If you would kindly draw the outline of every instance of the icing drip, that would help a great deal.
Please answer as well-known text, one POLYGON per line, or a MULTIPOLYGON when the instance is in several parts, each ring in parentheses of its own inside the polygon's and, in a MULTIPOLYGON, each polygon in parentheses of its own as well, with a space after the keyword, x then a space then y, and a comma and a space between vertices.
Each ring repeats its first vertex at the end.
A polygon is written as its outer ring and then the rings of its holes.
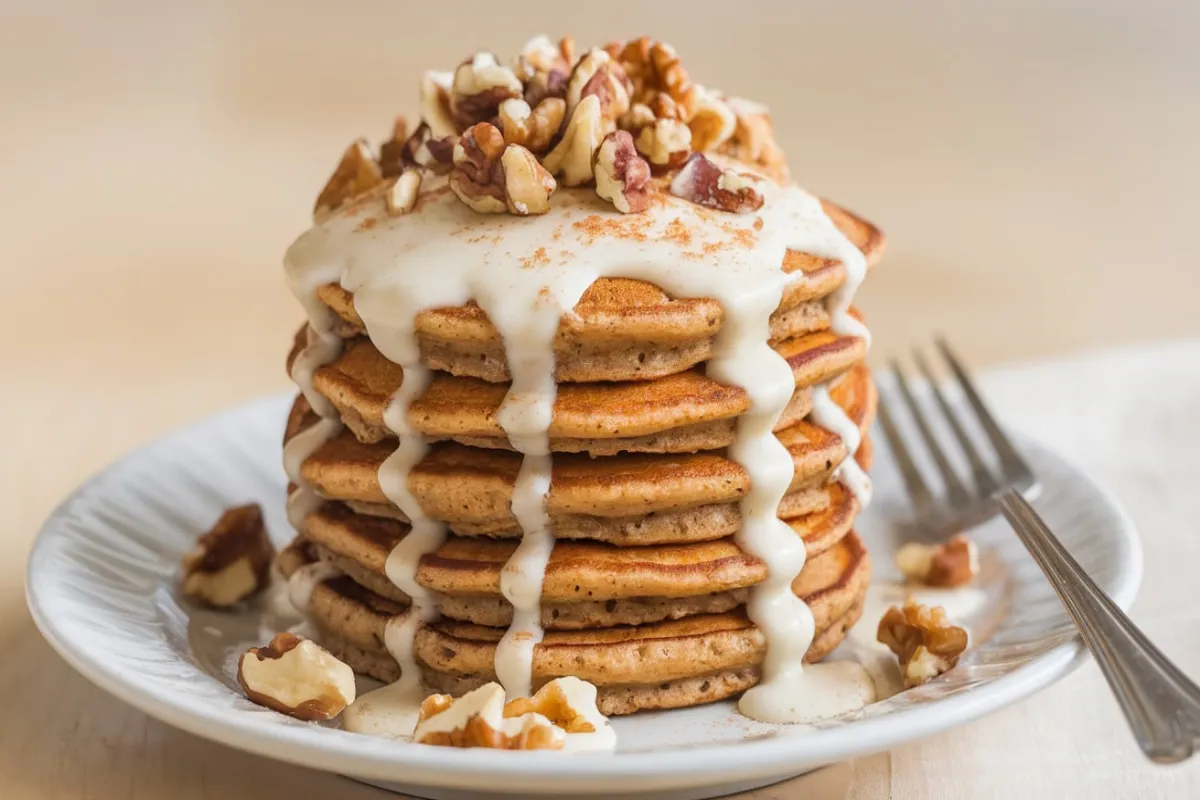
POLYGON ((811 418, 815 424, 832 432, 841 438, 847 449, 848 456, 837 469, 838 478, 859 500, 864 507, 871 501, 872 485, 870 479, 854 458, 861 443, 861 434, 857 425, 849 417, 844 409, 831 399, 827 383, 814 388, 811 418))
MULTIPOLYGON (((533 649, 542 636, 540 592, 554 541, 545 508, 552 479, 548 432, 555 394, 553 341, 560 322, 596 278, 617 277, 647 280, 674 297, 708 297, 720 302, 725 317, 707 371, 715 380, 747 390, 751 410, 740 418, 730 456, 749 473, 752 488, 742 502, 741 546, 767 563, 768 579, 753 590, 748 611, 767 639, 763 681, 742 700, 743 711, 762 720, 801 721, 832 713, 823 679, 806 680, 800 663, 814 636, 812 614, 789 588, 804 564, 804 543, 776 514, 792 476, 792 457, 771 431, 796 388, 789 364, 769 347, 769 320, 791 278, 781 267, 788 249, 840 260, 846 267, 847 281, 827 302, 835 332, 866 337, 866 328, 849 314, 850 302, 865 272, 865 259, 826 216, 818 200, 796 188, 761 184, 765 202, 758 214, 726 214, 669 197, 639 215, 619 216, 588 189, 562 189, 554 197, 554 213, 539 217, 481 216, 447 191, 444 179, 429 177, 413 214, 388 216, 378 195, 365 197, 340 210, 302 236, 289 251, 286 263, 294 293, 302 297, 317 332, 328 313, 312 294, 321 283, 337 283, 354 294, 355 307, 377 349, 404 369, 404 380, 384 418, 401 442, 379 471, 384 493, 412 520, 412 530, 392 552, 386 565, 389 578, 414 600, 411 611, 387 626, 386 647, 401 666, 400 682, 364 696, 347 711, 346 727, 390 735, 410 733, 421 691, 413 644, 420 625, 437 617, 436 601, 415 579, 420 557, 442 543, 446 526, 426 516, 408 488, 409 473, 426 453, 426 444, 407 424, 408 405, 428 386, 429 373, 420 363, 415 320, 426 309, 477 303, 503 338, 512 384, 497 416, 512 445, 525 455, 511 501, 524 538, 502 571, 501 590, 514 608, 514 620, 497 649, 495 670, 511 698, 531 692, 533 649)), ((827 408, 822 425, 846 427, 827 408)), ((844 706, 862 693, 834 693, 844 706)), ((328 427, 311 439, 321 441, 331 433, 328 427)))

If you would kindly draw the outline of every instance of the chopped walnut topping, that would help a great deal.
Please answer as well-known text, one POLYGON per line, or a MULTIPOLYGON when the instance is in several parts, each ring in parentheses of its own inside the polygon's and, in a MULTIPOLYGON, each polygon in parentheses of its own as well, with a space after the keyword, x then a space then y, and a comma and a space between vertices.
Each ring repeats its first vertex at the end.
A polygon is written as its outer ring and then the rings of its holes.
POLYGON ((249 649, 239 660, 238 680, 248 698, 255 703, 303 720, 328 720, 336 716, 356 698, 355 677, 352 668, 312 641, 284 631, 276 635, 266 647, 249 649))
POLYGON ((672 194, 703 206, 733 213, 746 213, 759 209, 763 203, 763 197, 757 188, 757 180, 752 176, 722 168, 700 153, 694 153, 683 168, 671 181, 669 189, 672 194))
POLYGON ((454 74, 450 98, 451 116, 461 129, 476 123, 493 119, 501 103, 506 99, 522 97, 523 86, 511 69, 498 63, 495 55, 485 52, 480 52, 457 68, 454 74))
POLYGON ((723 144, 733 136, 737 127, 737 117, 727 103, 701 86, 696 85, 696 110, 688 124, 692 134, 692 149, 699 152, 715 149, 723 144))
POLYGON ((534 37, 527 42, 511 65, 511 69, 519 80, 526 83, 533 79, 538 73, 561 72, 564 76, 569 72, 573 57, 574 44, 570 37, 564 37, 557 45, 544 35, 534 37))
POLYGON ((564 186, 577 186, 585 184, 593 179, 593 157, 605 134, 599 99, 593 95, 582 99, 572 114, 560 142, 544 157, 543 164, 552 175, 560 176, 564 186))
POLYGON ((416 742, 424 744, 464 748, 475 747, 516 750, 561 749, 565 741, 565 732, 544 716, 534 713, 508 718, 503 715, 504 690, 498 683, 489 683, 456 699, 446 695, 432 695, 421 704, 417 725, 413 735, 416 742))
POLYGON ((636 144, 638 151, 644 155, 651 165, 661 171, 677 168, 687 160, 691 144, 691 132, 687 125, 675 119, 667 117, 657 119, 653 124, 642 128, 637 137, 636 144))
POLYGON ((624 69, 633 83, 633 101, 647 104, 659 118, 669 117, 685 122, 690 120, 696 109, 696 91, 680 59, 671 45, 644 37, 624 43, 612 43, 605 48, 624 69))
POLYGON ((572 71, 568 80, 566 93, 567 113, 571 113, 583 97, 594 95, 599 98, 601 114, 606 120, 615 121, 630 109, 632 84, 621 66, 612 60, 608 53, 599 49, 593 49, 580 59, 572 71))
POLYGON ((413 162, 418 166, 428 169, 436 174, 445 174, 453 168, 453 158, 454 148, 458 140, 459 136, 448 136, 440 139, 426 138, 417 145, 413 154, 413 162))
POLYGON ((950 624, 942 607, 927 608, 910 598, 902 608, 890 607, 878 625, 877 639, 895 653, 898 658, 905 686, 910 688, 924 683, 953 668, 968 645, 968 635, 964 629, 950 624))
POLYGON ((481 213, 502 213, 506 210, 504 188, 504 178, 500 160, 505 148, 503 136, 498 129, 487 123, 479 123, 468 129, 455 146, 453 157, 454 167, 450 174, 449 185, 456 195, 468 206, 481 213))
POLYGON ((391 137, 382 144, 379 161, 382 177, 387 178, 398 176, 405 167, 411 165, 413 152, 409 147, 410 141, 406 119, 402 116, 395 118, 391 137))
POLYGON ((536 154, 543 154, 548 150, 551 142, 561 127, 565 112, 566 102, 560 98, 546 98, 535 108, 531 108, 523 99, 508 99, 499 106, 499 116, 504 138, 507 143, 519 145, 536 154))
POLYGON ((763 106, 738 98, 730 98, 726 101, 736 116, 736 125, 733 137, 720 146, 720 151, 740 160, 760 165, 771 175, 781 181, 786 180, 787 170, 783 154, 776 144, 768 110, 763 106))
POLYGON ((633 103, 628 111, 618 120, 618 124, 621 129, 626 130, 635 135, 644 128, 654 124, 655 120, 654 112, 645 103, 633 103))
POLYGON ((454 121, 451 112, 451 90, 453 75, 449 72, 428 71, 423 74, 420 90, 420 103, 423 121, 428 127, 430 136, 438 139, 458 134, 459 130, 454 121))
POLYGON ((968 583, 979 573, 978 546, 964 535, 958 534, 944 543, 934 546, 913 542, 905 544, 896 552, 895 561, 905 579, 932 587, 954 588, 968 583))
POLYGON ((631 213, 643 211, 648 207, 650 200, 649 186, 651 175, 649 164, 637 154, 632 137, 627 131, 619 130, 606 136, 597 152, 595 167, 596 192, 602 198, 611 202, 621 213, 631 213))
POLYGON ((415 206, 418 198, 421 181, 421 173, 415 169, 407 169, 399 176, 388 190, 385 196, 385 202, 388 213, 394 216, 411 212, 415 206))
POLYGON ((549 197, 556 187, 555 181, 530 151, 518 145, 505 145, 503 136, 498 129, 487 123, 479 123, 466 131, 454 149, 455 166, 449 177, 450 187, 463 202, 480 213, 502 213, 506 210, 517 215, 541 214, 549 210, 549 197))
POLYGON ((352 144, 345 152, 337 167, 319 196, 314 209, 314 217, 320 219, 345 203, 379 186, 384 181, 381 170, 365 140, 360 139, 352 144))
POLYGON ((270 567, 276 553, 267 533, 260 507, 254 504, 228 509, 210 530, 199 538, 193 550, 184 556, 182 562, 182 591, 185 596, 197 602, 216 608, 230 607, 262 590, 269 581, 270 567))
POLYGON ((510 213, 518 215, 532 215, 543 214, 549 211, 549 197, 555 190, 557 185, 554 179, 539 162, 534 154, 520 145, 507 145, 501 158, 501 165, 504 176, 505 198, 506 207, 510 213))

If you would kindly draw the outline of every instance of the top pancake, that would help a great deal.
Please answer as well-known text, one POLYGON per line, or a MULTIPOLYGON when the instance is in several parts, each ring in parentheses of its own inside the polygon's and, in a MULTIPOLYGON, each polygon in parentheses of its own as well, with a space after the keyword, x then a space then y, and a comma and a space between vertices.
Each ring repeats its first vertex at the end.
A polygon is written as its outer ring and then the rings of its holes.
MULTIPOLYGON (((713 337, 722 326, 724 314, 718 302, 707 298, 672 298, 653 284, 633 279, 600 278, 586 290, 572 313, 563 316, 554 345, 557 366, 555 376, 559 382, 619 381, 645 379, 678 373, 711 357, 713 337)), ((461 307, 428 309, 417 315, 415 324, 423 362, 433 369, 492 382, 510 380, 502 338, 480 307, 473 302, 461 307)), ((779 340, 827 325, 823 309, 812 304, 839 288, 846 276, 844 265, 835 261, 789 250, 781 268, 796 277, 785 290, 779 309, 772 317, 772 337, 779 340)), ((864 253, 869 266, 878 262, 884 252, 884 235, 870 223, 827 201, 823 205, 834 224, 864 253)), ((347 338, 366 334, 365 326, 353 306, 353 295, 334 283, 317 288, 317 297, 337 315, 337 331, 347 338)))

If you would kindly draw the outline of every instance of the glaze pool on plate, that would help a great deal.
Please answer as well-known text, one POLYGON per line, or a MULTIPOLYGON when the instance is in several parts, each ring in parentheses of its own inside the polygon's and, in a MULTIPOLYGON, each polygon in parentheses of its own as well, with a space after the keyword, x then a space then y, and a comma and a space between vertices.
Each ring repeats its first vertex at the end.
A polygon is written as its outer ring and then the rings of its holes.
MULTIPOLYGON (((73 493, 48 519, 30 558, 27 583, 29 606, 42 633, 67 661, 101 687, 155 717, 196 734, 261 755, 390 785, 427 797, 479 797, 502 788, 513 795, 569 793, 576 796, 707 797, 769 783, 829 763, 883 749, 957 725, 1025 697, 1068 673, 1081 653, 1070 622, 1049 586, 1006 526, 994 520, 974 534, 997 568, 979 587, 1006 600, 987 624, 991 637, 973 648, 958 669, 927 685, 873 705, 853 717, 808 728, 765 726, 737 715, 732 703, 617 719, 618 753, 580 755, 450 750, 374 739, 292 720, 249 703, 236 689, 228 658, 237 642, 268 639, 280 620, 197 613, 179 602, 174 586, 179 557, 227 505, 260 501, 277 543, 288 539, 279 439, 289 397, 260 400, 177 431, 117 462, 73 493)), ((1027 441, 1024 448, 1045 486, 1036 506, 1088 571, 1125 608, 1133 599, 1142 569, 1135 531, 1114 500, 1071 465, 1027 441)), ((858 529, 874 552, 879 580, 887 576, 890 553, 908 503, 881 447, 874 505, 862 516, 858 529)))

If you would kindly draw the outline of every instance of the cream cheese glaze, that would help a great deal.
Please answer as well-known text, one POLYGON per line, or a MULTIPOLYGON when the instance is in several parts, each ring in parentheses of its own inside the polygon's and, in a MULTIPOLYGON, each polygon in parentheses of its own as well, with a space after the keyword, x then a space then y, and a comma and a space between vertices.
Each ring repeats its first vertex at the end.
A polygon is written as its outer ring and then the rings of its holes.
MULTIPOLYGON (((312 394, 311 371, 324 354, 335 357, 329 313, 315 298, 316 287, 335 282, 353 294, 356 309, 378 351, 404 368, 404 379, 384 418, 401 442, 378 475, 385 493, 414 523, 387 562, 388 576, 415 601, 404 622, 388 629, 387 646, 403 670, 399 684, 363 696, 347 711, 347 728, 409 734, 422 693, 411 641, 420 625, 437 617, 436 601, 414 579, 419 557, 440 545, 446 526, 427 517, 407 489, 408 473, 425 452, 425 442, 407 424, 408 406, 429 382, 429 372, 420 362, 413 320, 424 309, 477 302, 502 336, 512 381, 498 420, 516 449, 525 455, 512 503, 525 538, 503 570, 501 588, 517 613, 496 654, 495 671, 510 698, 530 694, 534 648, 541 637, 540 598, 545 568, 553 543, 544 508, 550 482, 548 430, 555 393, 553 339, 558 326, 593 282, 602 277, 642 278, 676 297, 708 297, 719 301, 726 315, 706 369, 714 380, 746 390, 751 408, 740 419, 731 455, 749 474, 752 488, 741 503, 740 547, 767 563, 769 578, 753 590, 747 613, 765 634, 768 650, 761 683, 742 698, 742 713, 764 721, 803 722, 839 713, 866 702, 858 689, 831 694, 848 699, 829 704, 828 676, 807 675, 800 662, 813 637, 813 616, 789 586, 804 564, 804 544, 776 513, 792 476, 792 460, 771 430, 793 394, 794 379, 785 359, 769 347, 769 319, 792 277, 781 268, 788 249, 843 262, 847 281, 827 301, 835 333, 866 337, 865 327, 848 313, 853 296, 866 271, 865 258, 825 214, 819 200, 796 187, 759 182, 764 203, 757 213, 733 214, 711 210, 665 194, 642 214, 620 215, 588 189, 559 189, 548 215, 527 217, 477 214, 449 192, 444 179, 428 177, 413 213, 388 217, 381 191, 356 199, 303 234, 286 254, 286 269, 291 289, 307 310, 314 335, 292 372, 306 396, 312 394), (384 694, 390 712, 379 712, 384 694), (396 723, 379 724, 390 713, 396 723)), ((822 387, 816 423, 840 434, 853 454, 859 432, 822 387)), ((320 400, 312 405, 326 420, 289 453, 289 470, 337 427, 320 400)), ((842 468, 842 480, 866 502, 870 485, 851 457, 842 468)), ((861 675, 847 685, 861 687, 861 675)))

